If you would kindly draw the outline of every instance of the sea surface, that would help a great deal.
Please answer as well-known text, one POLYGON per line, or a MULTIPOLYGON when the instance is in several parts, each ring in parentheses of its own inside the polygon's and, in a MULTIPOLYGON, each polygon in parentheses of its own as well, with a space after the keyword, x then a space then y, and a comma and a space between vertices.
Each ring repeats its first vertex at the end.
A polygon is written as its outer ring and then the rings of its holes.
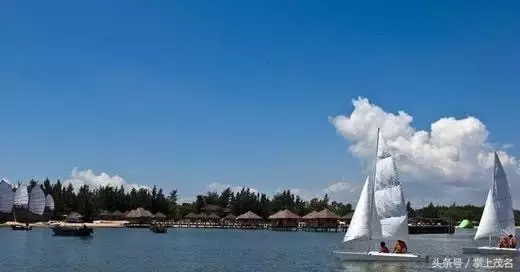
MULTIPOLYGON (((8 228, 0 228, 0 271, 19 272, 25 271, 38 272, 73 271, 85 272, 104 271, 110 272, 173 271, 252 271, 256 272, 329 271, 382 271, 386 272, 401 271, 520 271, 520 256, 508 257, 513 259, 513 269, 473 269, 474 257, 486 257, 462 255, 461 246, 477 245, 472 241, 475 230, 457 230, 454 235, 441 234, 433 235, 412 235, 408 243, 410 251, 428 255, 431 261, 420 263, 376 263, 342 262, 331 251, 336 250, 366 250, 366 244, 362 242, 350 244, 341 243, 344 233, 283 232, 248 230, 194 229, 169 229, 168 234, 156 234, 147 229, 95 229, 93 237, 89 238, 52 236, 52 230, 45 228, 35 228, 31 231, 13 231, 8 228), (461 258, 464 264, 461 268, 433 268, 432 262, 436 257, 441 262, 445 259, 461 258), (468 268, 463 268, 469 259, 468 268)), ((482 241, 480 245, 486 245, 487 241, 482 241)), ((500 257, 505 261, 506 257, 500 257)))

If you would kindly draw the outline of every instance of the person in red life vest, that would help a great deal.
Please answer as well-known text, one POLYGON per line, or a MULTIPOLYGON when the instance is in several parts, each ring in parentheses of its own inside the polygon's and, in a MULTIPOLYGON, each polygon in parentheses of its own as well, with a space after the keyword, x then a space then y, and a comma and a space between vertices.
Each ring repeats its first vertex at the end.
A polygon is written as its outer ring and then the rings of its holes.
POLYGON ((509 248, 516 248, 516 240, 512 234, 510 234, 508 238, 509 238, 508 240, 508 244, 509 248))
POLYGON ((405 242, 401 240, 397 240, 396 245, 395 243, 394 253, 407 253, 407 246, 405 242))
POLYGON ((389 249, 386 246, 385 242, 380 242, 380 253, 390 253, 389 249))

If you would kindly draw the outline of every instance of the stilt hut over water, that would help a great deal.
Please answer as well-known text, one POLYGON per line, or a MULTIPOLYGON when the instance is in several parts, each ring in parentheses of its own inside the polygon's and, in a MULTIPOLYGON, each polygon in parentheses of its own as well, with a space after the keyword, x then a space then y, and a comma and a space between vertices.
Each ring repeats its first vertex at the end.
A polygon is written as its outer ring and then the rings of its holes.
POLYGON ((220 218, 217 214, 213 213, 211 213, 208 217, 208 218, 213 224, 217 224, 220 220, 220 218))
POLYGON ((195 214, 191 212, 187 214, 184 217, 184 219, 190 222, 195 222, 197 220, 198 216, 195 214))
POLYGON ((102 211, 99 215, 99 218, 103 220, 110 220, 112 215, 108 210, 106 210, 102 211))
POLYGON ((226 225, 231 225, 235 223, 237 217, 233 214, 231 213, 229 214, 222 219, 223 223, 226 225))
POLYGON ((276 230, 297 230, 298 226, 298 221, 301 217, 287 209, 278 212, 270 216, 269 217, 268 219, 272 220, 272 222, 271 229, 276 230))
POLYGON ((312 211, 301 218, 301 222, 302 221, 305 223, 305 227, 308 228, 313 227, 317 227, 317 220, 315 217, 315 215, 318 213, 314 210, 312 211))
POLYGON ((118 210, 117 210, 113 212, 112 213, 112 219, 115 220, 121 220, 124 216, 122 212, 118 210))
POLYGON ((331 228, 337 229, 339 225, 338 221, 342 218, 326 208, 321 211, 315 214, 314 217, 317 221, 317 227, 321 229, 333 229, 331 228))
POLYGON ((126 218, 130 221, 131 224, 149 224, 154 216, 151 212, 148 211, 143 208, 140 207, 136 209, 131 211, 126 214, 126 218))
POLYGON ((162 221, 166 220, 167 216, 160 212, 157 212, 155 215, 156 220, 158 221, 162 221))
POLYGON ((263 220, 263 218, 250 211, 247 212, 239 216, 235 219, 240 223, 241 227, 252 228, 259 228, 263 220))

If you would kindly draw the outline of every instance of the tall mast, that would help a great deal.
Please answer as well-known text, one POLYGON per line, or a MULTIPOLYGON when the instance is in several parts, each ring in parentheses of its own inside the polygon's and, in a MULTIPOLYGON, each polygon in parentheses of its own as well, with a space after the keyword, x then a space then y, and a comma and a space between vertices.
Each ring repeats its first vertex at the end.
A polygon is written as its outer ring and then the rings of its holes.
MULTIPOLYGON (((370 210, 370 223, 373 217, 373 202, 374 204, 375 177, 377 165, 378 156, 379 136, 380 129, 379 127, 377 131, 376 142, 376 152, 374 165, 373 178, 373 182, 369 183, 369 185, 372 183, 372 186, 369 186, 370 191, 370 202, 369 200, 370 206, 369 204, 370 210)), ((372 233, 372 229, 370 226, 369 230, 369 234, 367 244, 367 252, 371 251, 370 250, 370 246, 372 233)))

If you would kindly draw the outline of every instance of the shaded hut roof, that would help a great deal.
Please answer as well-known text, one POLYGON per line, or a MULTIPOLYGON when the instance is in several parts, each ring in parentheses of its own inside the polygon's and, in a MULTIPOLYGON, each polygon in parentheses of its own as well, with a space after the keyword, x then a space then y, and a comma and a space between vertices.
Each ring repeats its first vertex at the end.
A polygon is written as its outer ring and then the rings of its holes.
POLYGON ((317 213, 316 211, 311 211, 311 212, 302 217, 302 219, 313 219, 314 217, 317 213))
POLYGON ((278 212, 270 216, 269 215, 269 219, 301 219, 299 218, 301 217, 294 213, 289 210, 286 209, 278 212))
POLYGON ((157 212, 155 215, 156 218, 167 218, 165 217, 167 216, 162 213, 161 212, 157 212))
POLYGON ((240 215, 235 219, 239 220, 262 220, 263 218, 250 211, 249 211, 245 213, 241 215, 240 215))
POLYGON ((235 220, 237 217, 233 214, 231 213, 227 215, 223 218, 226 219, 231 220, 235 220))
POLYGON ((140 207, 136 209, 129 212, 126 215, 127 218, 150 218, 155 216, 150 212, 146 210, 143 208, 140 207))
POLYGON ((118 210, 117 210, 113 212, 112 211, 112 216, 121 216, 124 214, 118 210))
POLYGON ((102 216, 111 216, 112 214, 107 210, 102 211, 99 215, 102 216))
POLYGON ((195 219, 199 217, 195 214, 191 212, 189 213, 183 217, 189 219, 195 219))
POLYGON ((208 217, 209 216, 205 213, 201 212, 200 214, 197 214, 197 218, 202 219, 207 219, 208 217))
POLYGON ((217 214, 213 213, 212 213, 207 217, 210 219, 220 219, 220 218, 217 214))
POLYGON ((332 212, 326 208, 319 212, 314 215, 314 218, 321 219, 340 219, 341 217, 332 212))

